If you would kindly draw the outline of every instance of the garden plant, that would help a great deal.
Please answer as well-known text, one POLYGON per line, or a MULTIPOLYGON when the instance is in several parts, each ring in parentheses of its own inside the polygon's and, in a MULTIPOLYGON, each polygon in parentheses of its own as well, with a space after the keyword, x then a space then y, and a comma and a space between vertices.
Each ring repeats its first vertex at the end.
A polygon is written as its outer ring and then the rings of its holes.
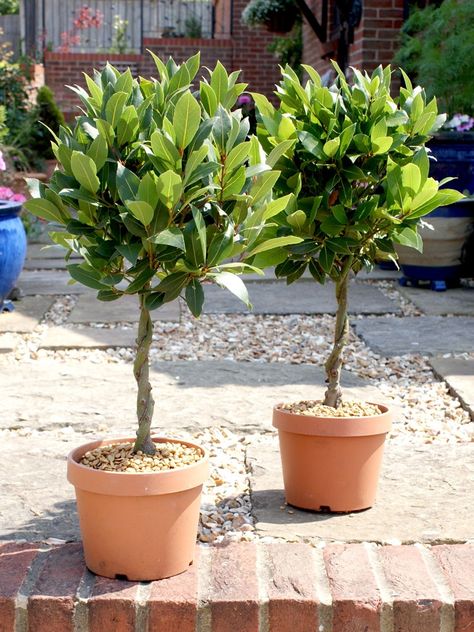
POLYGON ((326 365, 328 387, 323 404, 337 408, 341 402, 340 376, 343 350, 349 331, 347 297, 350 276, 373 266, 380 258, 396 260, 395 243, 422 250, 422 243, 416 227, 420 219, 439 206, 450 204, 464 197, 456 191, 439 187, 443 185, 429 176, 430 161, 425 146, 431 134, 443 124, 446 115, 439 115, 435 97, 428 102, 421 87, 413 87, 407 75, 398 102, 390 96, 391 68, 378 67, 371 76, 353 69, 354 81, 350 85, 335 64, 338 75, 337 83, 330 88, 322 86, 320 77, 312 67, 303 66, 310 77, 304 86, 289 65, 284 69, 277 93, 281 103, 277 110, 263 95, 253 95, 260 115, 259 137, 265 149, 286 142, 288 149, 276 165, 282 172, 276 186, 280 194, 291 194, 291 202, 274 220, 280 224, 279 235, 298 236, 303 242, 288 247, 287 257, 278 263, 275 273, 290 283, 299 278, 307 269, 318 283, 334 280, 337 303, 334 347, 326 365))
POLYGON ((247 85, 237 82, 238 72, 229 74, 219 62, 207 80, 203 80, 196 95, 189 89, 199 70, 199 53, 179 66, 171 58, 166 64, 154 56, 160 80, 134 79, 129 70, 120 73, 110 65, 86 80, 88 88, 74 87, 84 106, 84 114, 78 117, 72 130, 62 125, 51 146, 60 166, 47 185, 34 180, 31 184, 32 200, 25 205, 30 212, 63 228, 51 233, 52 239, 70 252, 79 253, 83 262, 67 265, 72 279, 98 291, 98 300, 112 301, 126 295, 137 295, 140 313, 134 372, 138 387, 137 404, 138 432, 134 450, 152 454, 156 450, 150 434, 154 404, 149 379, 149 352, 152 339, 151 311, 183 295, 191 313, 199 317, 203 306, 205 281, 224 286, 249 305, 247 290, 237 274, 255 269, 240 260, 245 257, 300 241, 299 235, 276 237, 276 226, 268 222, 286 206, 287 198, 272 200, 272 188, 280 173, 272 168, 286 146, 276 145, 267 157, 255 135, 248 140, 249 122, 233 106, 247 85))
POLYGON ((278 235, 300 237, 302 242, 286 247, 287 254, 261 255, 259 264, 274 262, 276 276, 294 283, 307 269, 316 282, 324 283, 329 279, 334 282, 337 305, 333 348, 325 364, 327 388, 323 402, 313 400, 279 405, 274 408, 273 423, 278 429, 287 502, 309 510, 345 512, 369 508, 374 503, 385 438, 391 426, 392 414, 389 407, 379 403, 343 401, 340 383, 344 349, 349 335, 348 292, 351 275, 372 267, 381 257, 396 260, 395 243, 422 249, 417 227, 421 218, 437 207, 460 199, 463 195, 450 189, 439 189, 441 184, 429 176, 429 157, 424 145, 432 132, 444 122, 446 117, 438 115, 436 99, 427 102, 423 89, 412 86, 407 76, 397 101, 390 96, 391 69, 379 67, 370 76, 353 69, 353 81, 350 85, 337 65, 337 82, 329 88, 323 86, 319 75, 312 67, 304 66, 309 78, 304 86, 289 65, 282 72, 282 79, 276 90, 281 106, 276 109, 265 97, 254 95, 261 122, 257 130, 265 150, 285 142, 287 149, 276 165, 282 171, 275 190, 291 196, 286 208, 273 219, 279 226, 278 235))

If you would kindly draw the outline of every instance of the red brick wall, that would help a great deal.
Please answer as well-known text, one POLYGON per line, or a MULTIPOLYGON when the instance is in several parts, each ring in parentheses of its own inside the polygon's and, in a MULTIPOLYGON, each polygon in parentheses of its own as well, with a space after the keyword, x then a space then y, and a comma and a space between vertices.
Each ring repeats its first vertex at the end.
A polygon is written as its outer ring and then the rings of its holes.
MULTIPOLYGON (((364 0, 362 20, 354 35, 354 42, 351 46, 349 64, 370 71, 380 64, 386 65, 391 62, 397 47, 400 29, 403 22, 403 0, 364 0)), ((321 44, 309 26, 305 23, 303 28, 304 56, 305 63, 311 64, 322 74, 331 68, 329 61, 321 59, 324 54, 329 53, 331 57, 335 57, 337 49, 337 35, 331 27, 334 22, 333 18, 334 0, 330 0, 329 15, 329 35, 328 42, 321 44)), ((321 0, 313 0, 311 5, 316 16, 320 19, 321 13, 321 0)))
POLYGON ((249 28, 241 23, 241 15, 244 7, 248 4, 248 0, 233 0, 233 29, 232 33, 233 49, 233 70, 242 70, 241 79, 249 84, 249 90, 261 92, 269 96, 273 93, 275 84, 278 80, 280 75, 278 65, 278 61, 273 54, 267 51, 267 47, 276 35, 268 32, 263 28, 249 28))
MULTIPOLYGON (((177 61, 181 61, 201 50, 201 62, 203 66, 213 67, 219 59, 229 71, 242 70, 241 80, 249 84, 249 90, 262 92, 270 96, 279 77, 278 63, 275 57, 266 50, 274 36, 263 29, 250 29, 241 23, 241 12, 249 0, 236 0, 230 5, 227 0, 221 0, 222 8, 225 14, 226 7, 232 6, 232 34, 223 33, 216 39, 165 38, 144 40, 144 49, 149 49, 164 59, 173 56, 177 61)), ((122 68, 130 65, 133 73, 145 76, 156 75, 156 68, 150 55, 122 55, 102 53, 90 53, 84 54, 47 52, 44 59, 46 84, 51 88, 60 107, 70 119, 76 111, 80 101, 73 92, 67 89, 65 85, 84 84, 82 72, 90 74, 94 68, 99 68, 104 65, 106 60, 122 68)))

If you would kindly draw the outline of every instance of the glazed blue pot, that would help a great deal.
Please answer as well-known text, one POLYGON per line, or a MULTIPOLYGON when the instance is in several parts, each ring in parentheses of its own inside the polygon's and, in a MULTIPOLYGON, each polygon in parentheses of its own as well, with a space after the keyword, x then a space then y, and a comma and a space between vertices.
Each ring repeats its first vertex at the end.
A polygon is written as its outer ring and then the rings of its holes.
POLYGON ((3 307, 3 302, 13 288, 22 270, 25 258, 27 241, 25 231, 21 220, 19 216, 22 208, 21 203, 0 200, 0 311, 3 307))

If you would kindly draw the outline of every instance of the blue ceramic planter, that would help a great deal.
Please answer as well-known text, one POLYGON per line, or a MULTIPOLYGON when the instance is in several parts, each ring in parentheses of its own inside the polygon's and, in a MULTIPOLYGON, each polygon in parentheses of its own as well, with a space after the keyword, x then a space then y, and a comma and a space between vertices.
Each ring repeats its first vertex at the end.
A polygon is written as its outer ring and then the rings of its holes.
POLYGON ((13 288, 22 270, 25 258, 27 241, 25 231, 21 220, 19 216, 21 211, 21 203, 0 200, 0 310, 3 309, 3 303, 9 293, 13 288))

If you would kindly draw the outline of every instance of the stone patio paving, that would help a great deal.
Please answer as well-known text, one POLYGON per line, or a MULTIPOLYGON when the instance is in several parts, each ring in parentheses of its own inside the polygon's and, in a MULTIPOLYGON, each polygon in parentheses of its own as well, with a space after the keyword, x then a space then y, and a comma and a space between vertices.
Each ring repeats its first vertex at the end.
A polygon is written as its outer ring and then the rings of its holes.
MULTIPOLYGON (((79 537, 72 490, 65 480, 64 455, 74 446, 96 436, 107 434, 129 436, 134 424, 135 388, 130 362, 104 363, 93 349, 133 348, 137 316, 134 296, 112 303, 98 303, 94 292, 77 284, 70 286, 58 249, 32 248, 20 284, 25 296, 13 313, 0 315, 0 390, 2 394, 0 484, 0 539, 46 540, 50 537, 73 541, 79 537), (48 311, 60 296, 71 296, 69 309, 59 324, 49 320, 48 311), (31 337, 38 337, 38 350, 50 355, 14 360, 31 337), (75 350, 85 354, 82 360, 70 355, 75 350)), ((323 392, 323 372, 317 366, 284 362, 241 362, 216 358, 207 360, 182 360, 153 363, 151 376, 156 402, 155 425, 161 431, 188 436, 207 428, 224 429, 241 447, 240 470, 250 495, 255 537, 272 537, 289 539, 394 542, 462 542, 474 539, 470 500, 474 495, 474 442, 430 445, 404 441, 401 432, 388 442, 377 504, 373 510, 338 517, 301 511, 284 505, 276 432, 271 427, 271 407, 277 402, 320 397, 323 392)), ((474 289, 449 290, 442 294, 421 289, 399 288, 405 307, 397 296, 396 273, 378 270, 351 284, 352 328, 373 351, 388 357, 403 353, 428 355, 435 375, 440 377, 474 418, 474 289), (453 357, 455 351, 465 357, 453 357)), ((252 276, 248 283, 256 314, 332 314, 335 307, 331 286, 321 287, 305 279, 291 286, 252 276)), ((207 287, 208 313, 227 317, 245 313, 245 307, 216 287, 207 287)), ((358 398, 377 399, 375 385, 346 370, 343 379, 348 395, 358 398)), ((178 305, 174 304, 153 314, 170 327, 184 317, 178 305)))

